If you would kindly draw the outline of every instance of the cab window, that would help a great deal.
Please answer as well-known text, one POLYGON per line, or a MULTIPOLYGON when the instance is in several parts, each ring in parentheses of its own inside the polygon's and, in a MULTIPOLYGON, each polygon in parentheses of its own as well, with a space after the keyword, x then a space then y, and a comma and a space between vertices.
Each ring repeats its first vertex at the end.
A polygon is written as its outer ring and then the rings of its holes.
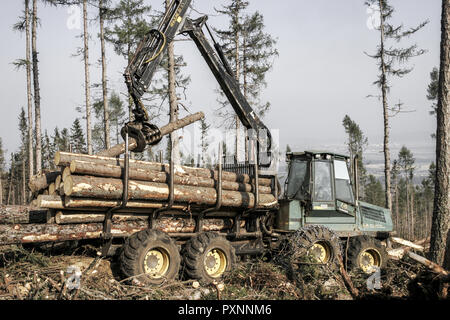
POLYGON ((288 199, 292 199, 303 200, 308 199, 309 187, 309 162, 305 160, 293 159, 290 164, 288 178, 287 183, 286 196, 288 199))
POLYGON ((335 181, 336 199, 349 203, 353 203, 354 201, 351 183, 346 162, 341 160, 334 160, 335 181))
POLYGON ((314 164, 314 201, 333 201, 332 188, 331 172, 330 167, 330 162, 316 161, 314 164))

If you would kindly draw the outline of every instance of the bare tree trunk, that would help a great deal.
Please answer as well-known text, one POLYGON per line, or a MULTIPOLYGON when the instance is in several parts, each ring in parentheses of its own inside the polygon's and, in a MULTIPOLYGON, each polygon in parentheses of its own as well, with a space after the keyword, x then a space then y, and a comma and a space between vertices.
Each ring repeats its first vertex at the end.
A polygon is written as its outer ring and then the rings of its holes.
POLYGON ((25 205, 27 201, 26 192, 26 177, 25 158, 25 148, 23 148, 22 154, 22 185, 21 183, 22 189, 21 191, 22 195, 22 199, 21 204, 25 205))
POLYGON ((26 66, 27 82, 27 93, 28 115, 28 149, 28 177, 31 178, 34 173, 34 166, 33 143, 33 136, 32 103, 31 71, 30 42, 30 32, 29 9, 29 0, 25 0, 25 17, 26 39, 26 58, 27 62, 26 66))
POLYGON ((84 55, 85 77, 85 92, 86 114, 86 122, 87 140, 87 144, 88 154, 93 154, 92 141, 91 117, 90 94, 90 84, 89 61, 89 53, 88 40, 89 40, 87 16, 87 0, 83 0, 83 15, 84 31, 83 35, 84 41, 84 55))
POLYGON ((3 176, 3 173, 0 169, 0 205, 4 204, 3 203, 3 178, 2 180, 3 176))
POLYGON ((38 55, 36 43, 37 23, 37 0, 33 0, 32 23, 32 51, 33 77, 34 91, 35 113, 35 126, 36 148, 36 171, 41 171, 42 167, 42 152, 41 129, 40 102, 39 76, 38 65, 38 55))
POLYGON ((444 255, 450 255, 450 242, 446 239, 448 234, 450 214, 450 191, 449 187, 450 173, 450 136, 450 105, 449 107, 450 99, 450 0, 442 0, 442 7, 441 34, 441 47, 440 70, 438 96, 437 115, 436 148, 436 179, 433 214, 431 239, 430 244, 430 259, 439 265, 443 265, 444 255))
MULTIPOLYGON (((168 59, 168 81, 169 99, 170 121, 171 122, 178 120, 178 107, 175 82, 176 82, 175 65, 174 49, 173 42, 170 42, 167 47, 168 59)), ((179 142, 178 133, 175 131, 170 134, 171 145, 173 150, 174 164, 180 164, 179 142)), ((168 9, 170 4, 170 0, 166 0, 166 9, 168 9)))
POLYGON ((412 187, 412 189, 410 193, 411 211, 411 217, 412 241, 416 240, 415 239, 415 228, 414 223, 415 225, 414 208, 414 187, 412 187))
POLYGON ((100 31, 101 52, 102 66, 102 84, 103 94, 104 124, 104 129, 105 149, 109 149, 111 147, 110 140, 110 130, 109 109, 107 93, 107 77, 106 66, 105 48, 104 25, 104 17, 105 9, 103 6, 103 0, 99 0, 99 9, 100 31))
POLYGON ((10 174, 9 187, 7 200, 7 204, 11 204, 10 199, 11 201, 11 194, 13 190, 12 188, 14 176, 14 171, 15 167, 14 158, 12 157, 11 163, 10 174))
MULTIPOLYGON (((380 46, 381 48, 380 53, 382 77, 381 82, 383 109, 384 131, 384 141, 383 145, 384 157, 384 161, 385 169, 384 167, 385 177, 385 206, 390 210, 392 210, 392 201, 390 189, 391 187, 391 175, 390 160, 389 137, 389 112, 387 100, 386 75, 386 66, 384 58, 385 53, 384 48, 384 19, 383 14, 381 9, 380 11, 380 35, 381 33, 380 46)), ((379 0, 380 8, 383 8, 382 0, 379 0)))

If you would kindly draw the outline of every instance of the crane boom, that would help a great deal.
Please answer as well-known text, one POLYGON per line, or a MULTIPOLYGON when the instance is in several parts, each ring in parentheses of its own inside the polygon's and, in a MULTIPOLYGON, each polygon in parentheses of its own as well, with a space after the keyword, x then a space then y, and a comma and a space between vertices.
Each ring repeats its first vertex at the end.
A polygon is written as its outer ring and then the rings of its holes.
POLYGON ((150 32, 139 45, 135 55, 125 73, 126 82, 130 93, 135 103, 135 108, 133 112, 135 116, 135 121, 127 124, 131 129, 128 133, 137 135, 138 139, 144 139, 146 144, 157 144, 161 138, 158 127, 148 123, 149 119, 140 99, 150 84, 154 73, 162 58, 161 54, 166 45, 171 42, 177 33, 186 34, 193 40, 241 122, 248 129, 250 141, 256 141, 258 162, 260 166, 269 167, 271 162, 271 135, 268 129, 256 114, 241 91, 239 86, 220 46, 207 28, 214 43, 214 49, 211 45, 202 30, 206 23, 208 16, 203 16, 195 20, 186 17, 187 10, 191 0, 173 0, 169 7, 158 28, 150 32), (141 137, 139 131, 144 131, 141 137))

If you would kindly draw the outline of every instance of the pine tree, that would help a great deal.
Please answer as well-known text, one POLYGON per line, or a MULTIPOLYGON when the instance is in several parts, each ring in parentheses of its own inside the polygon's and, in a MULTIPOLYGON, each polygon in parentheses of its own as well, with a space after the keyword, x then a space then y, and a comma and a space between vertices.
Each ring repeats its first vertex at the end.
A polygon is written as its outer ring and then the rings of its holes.
MULTIPOLYGON (((110 132, 109 136, 113 138, 115 144, 120 144, 122 137, 121 139, 120 131, 126 120, 125 117, 126 112, 125 109, 124 104, 120 97, 116 92, 112 91, 109 98, 108 103, 108 113, 110 125, 109 128, 110 132)), ((97 100, 93 105, 94 116, 97 121, 94 125, 93 136, 93 142, 96 150, 106 149, 106 146, 103 129, 104 119, 104 111, 103 100, 97 100)))
POLYGON ((70 143, 72 147, 72 152, 77 153, 86 153, 86 142, 84 136, 84 135, 80 122, 79 118, 76 118, 74 121, 70 130, 70 143))
MULTIPOLYGON (((120 0, 116 6, 110 9, 108 17, 110 21, 115 24, 111 27, 105 28, 105 40, 112 44, 116 53, 126 59, 127 64, 129 64, 137 45, 144 36, 148 33, 151 28, 150 23, 146 21, 144 17, 150 13, 151 7, 144 4, 144 0, 120 0)), ((132 113, 133 103, 131 97, 129 97, 129 118, 132 119, 132 113)))
POLYGON ((403 145, 399 152, 398 157, 398 163, 403 172, 406 186, 406 212, 408 224, 407 226, 408 232, 408 237, 414 241, 414 189, 412 186, 414 174, 414 166, 415 160, 412 153, 409 149, 404 146, 403 145))
POLYGON ((376 179, 376 177, 370 174, 367 178, 367 182, 365 190, 365 200, 369 203, 377 205, 383 205, 384 202, 383 197, 384 191, 381 183, 380 180, 376 179))
POLYGON ((26 169, 28 160, 27 157, 27 151, 29 142, 28 139, 28 130, 26 114, 24 109, 22 107, 19 117, 19 128, 21 139, 20 153, 18 153, 18 162, 20 165, 21 170, 20 175, 20 179, 21 193, 20 191, 21 199, 21 204, 25 204, 27 200, 26 191, 27 180, 26 177, 26 169))
MULTIPOLYGON (((368 143, 368 139, 364 134, 357 123, 351 119, 348 115, 345 115, 343 122, 344 129, 348 136, 347 144, 350 157, 353 159, 354 156, 358 156, 358 176, 364 189, 364 187, 366 180, 366 170, 364 166, 363 159, 363 150, 367 147, 368 143)), ((363 189, 360 193, 362 198, 364 198, 364 191, 363 189)), ((352 165, 351 169, 353 174, 354 169, 352 165)))
MULTIPOLYGON (((224 52, 233 69, 235 78, 239 84, 244 96, 258 115, 262 117, 269 108, 270 102, 260 102, 260 93, 262 88, 266 86, 265 77, 266 73, 270 70, 274 57, 279 54, 275 48, 276 41, 268 34, 264 32, 264 22, 263 17, 260 13, 256 12, 250 15, 246 14, 246 10, 248 6, 248 1, 238 0, 229 0, 229 4, 221 6, 221 9, 215 9, 217 13, 229 16, 229 25, 227 29, 223 30, 215 29, 224 47, 224 52)), ((228 111, 229 107, 228 101, 224 100, 224 96, 221 91, 219 101, 222 105, 217 111, 218 115, 224 119, 224 123, 230 127, 234 125, 236 129, 236 134, 235 153, 238 158, 240 147, 239 143, 240 127, 240 121, 237 116, 231 117, 232 113, 228 111)), ((248 153, 247 138, 244 146, 246 158, 248 153)))
POLYGON ((71 150, 70 134, 68 129, 67 128, 63 128, 63 130, 61 130, 60 150, 61 151, 65 151, 67 152, 71 150))
POLYGON ((366 5, 370 7, 378 7, 380 18, 380 24, 377 29, 380 33, 380 43, 377 48, 377 52, 373 55, 367 55, 375 59, 379 67, 380 74, 374 83, 380 88, 383 108, 384 134, 383 148, 384 156, 385 196, 385 206, 391 210, 392 209, 391 186, 391 169, 389 139, 390 137, 389 117, 401 111, 401 104, 399 104, 397 109, 389 105, 388 96, 390 85, 389 80, 393 77, 401 78, 411 72, 414 68, 401 67, 413 57, 419 56, 425 53, 425 50, 421 50, 415 44, 405 48, 398 48, 390 45, 390 41, 394 41, 398 43, 402 40, 411 36, 424 27, 429 21, 421 23, 417 27, 411 28, 405 31, 403 25, 395 26, 389 22, 392 18, 395 9, 390 5, 387 0, 367 0, 366 5))

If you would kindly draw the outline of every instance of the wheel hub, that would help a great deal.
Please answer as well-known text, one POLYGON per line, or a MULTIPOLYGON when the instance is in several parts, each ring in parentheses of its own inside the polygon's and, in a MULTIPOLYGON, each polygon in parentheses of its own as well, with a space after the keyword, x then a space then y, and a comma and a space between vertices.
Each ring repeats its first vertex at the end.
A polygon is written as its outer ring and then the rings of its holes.
POLYGON ((323 242, 319 241, 319 242, 314 243, 308 251, 308 254, 317 260, 318 262, 323 263, 327 263, 330 259, 331 255, 329 247, 323 242))
POLYGON ((366 273, 371 273, 375 271, 375 269, 380 267, 381 265, 381 259, 380 255, 377 251, 373 249, 368 249, 370 250, 366 250, 361 254, 360 259, 360 266, 362 270, 366 273))
POLYGON ((206 271, 208 275, 214 278, 219 277, 223 274, 226 268, 227 264, 227 259, 225 254, 222 250, 218 249, 212 249, 206 254, 204 262, 204 266, 206 271))
POLYGON ((169 265, 169 258, 168 254, 165 250, 161 248, 156 248, 158 249, 153 249, 148 251, 145 257, 144 262, 144 267, 145 273, 149 276, 154 279, 158 279, 164 276, 168 269, 169 265))

